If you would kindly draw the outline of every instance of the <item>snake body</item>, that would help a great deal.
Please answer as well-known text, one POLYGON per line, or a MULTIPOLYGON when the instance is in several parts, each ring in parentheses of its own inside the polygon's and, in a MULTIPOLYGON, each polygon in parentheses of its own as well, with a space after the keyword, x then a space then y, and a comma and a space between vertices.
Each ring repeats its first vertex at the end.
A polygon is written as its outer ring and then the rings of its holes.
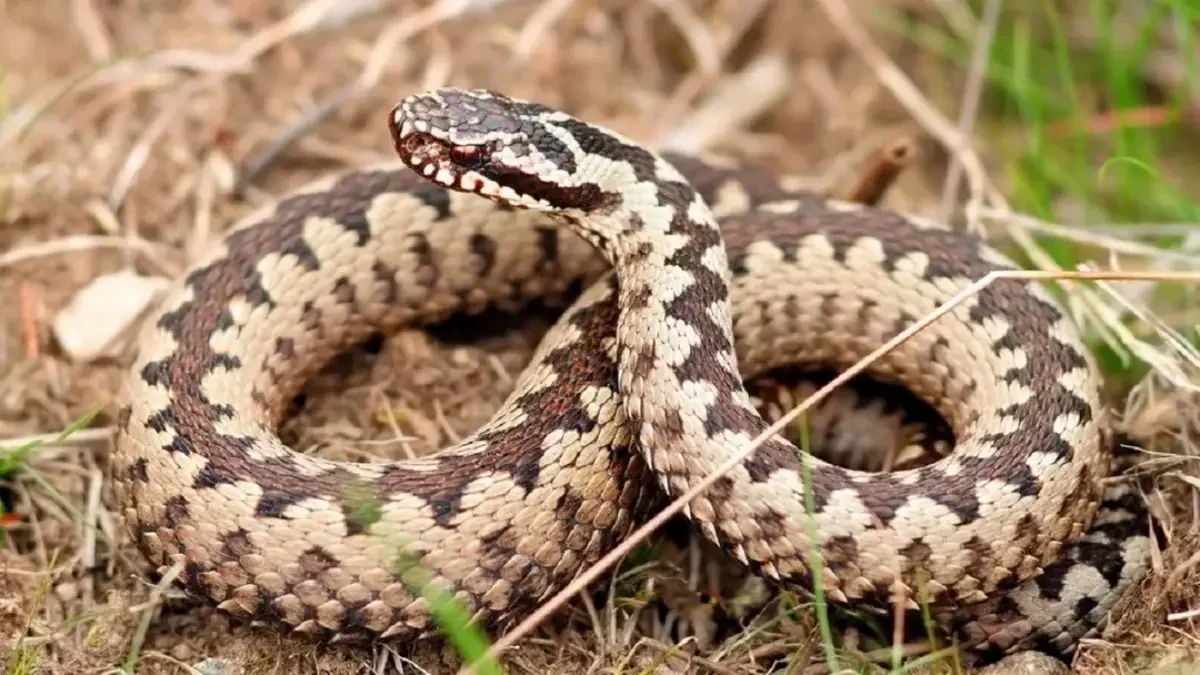
MULTIPOLYGON (((377 166, 324 179, 243 220, 179 285, 142 333, 118 427, 114 466, 126 521, 140 550, 163 572, 180 564, 185 585, 228 611, 325 639, 414 639, 436 632, 430 606, 413 588, 425 569, 481 622, 499 629, 543 601, 620 540, 667 497, 677 497, 766 429, 741 379, 796 363, 845 368, 985 273, 1012 265, 977 239, 921 219, 785 191, 751 169, 722 172, 686 156, 655 154, 614 132, 535 103, 486 92, 447 89, 406 97, 388 122, 403 166, 377 166), (373 334, 439 321, 454 314, 569 297, 586 288, 545 338, 500 411, 473 435, 433 456, 387 464, 337 463, 293 452, 274 433, 293 395, 330 357, 373 334), (400 552, 420 566, 395 567, 400 552)), ((929 601, 945 625, 976 648, 1011 650, 1035 644, 1067 653, 1146 570, 1145 508, 1135 490, 1100 485, 1110 471, 1112 444, 1088 355, 1064 313, 1035 284, 995 283, 876 363, 870 374, 905 385, 945 416, 956 437, 955 453, 927 467, 877 474, 812 460, 813 516, 805 510, 799 449, 773 436, 685 510, 699 531, 753 571, 783 585, 811 586, 809 536, 819 543, 827 598, 887 611, 896 592, 929 601)))

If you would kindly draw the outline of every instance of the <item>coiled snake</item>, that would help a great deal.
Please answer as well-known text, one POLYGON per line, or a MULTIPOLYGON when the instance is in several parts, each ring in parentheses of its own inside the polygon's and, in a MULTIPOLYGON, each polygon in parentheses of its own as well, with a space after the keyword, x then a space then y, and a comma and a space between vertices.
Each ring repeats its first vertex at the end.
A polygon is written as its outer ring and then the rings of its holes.
MULTIPOLYGON (((327 639, 415 639, 436 630, 429 607, 394 563, 403 550, 488 626, 500 628, 541 602, 617 542, 666 497, 676 497, 765 429, 741 379, 786 364, 846 367, 987 271, 1010 264, 979 241, 922 219, 786 192, 750 169, 722 172, 691 157, 655 154, 610 131, 543 106, 486 92, 447 89, 406 97, 388 121, 403 166, 368 168, 321 180, 233 227, 220 248, 191 271, 143 332, 119 425, 114 466, 126 521, 143 553, 162 571, 182 562, 185 585, 231 612, 327 639), (337 353, 372 334, 483 310, 569 296, 587 288, 545 338, 502 409, 474 435, 435 456, 386 464, 337 463, 293 452, 274 433, 288 402, 308 377, 337 353), (719 228, 710 203, 726 214, 719 228)), ((854 471, 813 459, 813 516, 805 510, 799 449, 775 436, 690 505, 685 513, 701 533, 757 573, 783 584, 809 586, 809 536, 819 543, 825 592, 832 601, 888 609, 894 592, 930 602, 946 625, 978 648, 1014 649, 1035 643, 1065 652, 1146 569, 1145 509, 1136 490, 1099 483, 1110 471, 1112 443, 1086 350, 1064 314, 1037 285, 1007 281, 992 285, 878 362, 869 372, 906 386, 945 416, 957 439, 955 453, 929 466, 889 474, 854 471)))

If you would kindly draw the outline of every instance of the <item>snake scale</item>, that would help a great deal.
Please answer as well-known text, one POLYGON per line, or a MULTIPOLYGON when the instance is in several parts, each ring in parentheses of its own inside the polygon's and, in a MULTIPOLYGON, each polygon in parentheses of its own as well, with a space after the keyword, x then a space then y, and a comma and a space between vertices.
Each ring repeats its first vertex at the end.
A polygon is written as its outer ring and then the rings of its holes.
MULTIPOLYGON (((160 574, 180 563, 185 586, 237 615, 327 640, 413 640, 437 632, 428 603, 412 586, 426 570, 487 627, 503 629, 566 584, 669 498, 678 496, 766 429, 741 379, 795 363, 844 369, 988 271, 1012 265, 977 239, 927 220, 786 190, 761 169, 721 169, 696 158, 650 151, 616 133, 539 104, 476 90, 443 89, 407 97, 390 112, 389 127, 402 163, 357 169, 320 180, 235 224, 217 249, 190 271, 143 330, 119 420, 113 468, 127 528, 160 574), (294 452, 275 435, 289 402, 311 375, 340 352, 372 335, 486 310, 573 299, 498 412, 470 437, 430 457, 380 464, 338 463, 294 452)), ((1088 352, 1056 302, 1035 284, 1005 280, 990 286, 874 364, 869 374, 904 385, 943 415, 956 437, 955 452, 928 466, 887 473, 852 470, 814 458, 811 463, 812 515, 805 509, 799 448, 774 435, 684 511, 697 530, 755 573, 782 585, 811 587, 810 536, 819 544, 827 599, 888 612, 894 592, 930 602, 942 624, 970 647, 1006 651, 1037 646, 1068 654, 1147 569, 1146 509, 1136 489, 1100 483, 1112 471, 1113 445, 1088 352)))

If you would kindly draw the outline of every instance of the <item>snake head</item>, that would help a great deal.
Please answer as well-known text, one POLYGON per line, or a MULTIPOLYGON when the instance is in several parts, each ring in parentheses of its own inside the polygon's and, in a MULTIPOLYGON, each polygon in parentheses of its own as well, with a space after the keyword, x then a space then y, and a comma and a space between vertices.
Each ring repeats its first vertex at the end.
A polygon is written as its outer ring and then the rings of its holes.
POLYGON ((593 177, 579 171, 581 166, 594 166, 579 141, 571 132, 571 119, 564 114, 537 103, 518 100, 491 91, 445 88, 407 96, 390 111, 389 127, 395 148, 404 163, 427 179, 451 190, 478 194, 515 207, 543 211, 589 208, 604 203, 605 192, 593 177))

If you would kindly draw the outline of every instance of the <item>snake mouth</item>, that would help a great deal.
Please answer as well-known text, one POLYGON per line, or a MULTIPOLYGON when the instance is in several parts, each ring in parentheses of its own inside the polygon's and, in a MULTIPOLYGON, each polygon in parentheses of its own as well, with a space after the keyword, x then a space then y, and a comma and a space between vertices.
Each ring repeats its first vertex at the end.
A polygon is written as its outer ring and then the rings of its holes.
POLYGON ((477 146, 457 146, 442 140, 430 133, 417 131, 409 131, 405 133, 393 132, 395 148, 402 160, 415 171, 438 184, 448 188, 474 192, 478 190, 479 181, 469 179, 472 172, 470 166, 480 154, 477 146))
MULTIPOLYGON (((418 129, 417 123, 407 121, 400 125, 391 125, 395 149, 405 164, 431 182, 451 190, 483 196, 498 203, 513 207, 536 208, 543 206, 492 175, 504 172, 503 167, 492 161, 493 146, 489 143, 477 144, 455 143, 442 138, 432 132, 418 129)), ((508 172, 517 178, 522 177, 519 171, 512 170, 508 172)))
POLYGON ((390 125, 395 148, 402 161, 414 171, 440 186, 457 191, 480 195, 508 205, 518 205, 520 198, 516 193, 505 189, 496 181, 485 176, 483 172, 487 170, 489 151, 488 145, 457 144, 442 138, 429 131, 420 130, 416 123, 406 121, 399 125, 390 125))

